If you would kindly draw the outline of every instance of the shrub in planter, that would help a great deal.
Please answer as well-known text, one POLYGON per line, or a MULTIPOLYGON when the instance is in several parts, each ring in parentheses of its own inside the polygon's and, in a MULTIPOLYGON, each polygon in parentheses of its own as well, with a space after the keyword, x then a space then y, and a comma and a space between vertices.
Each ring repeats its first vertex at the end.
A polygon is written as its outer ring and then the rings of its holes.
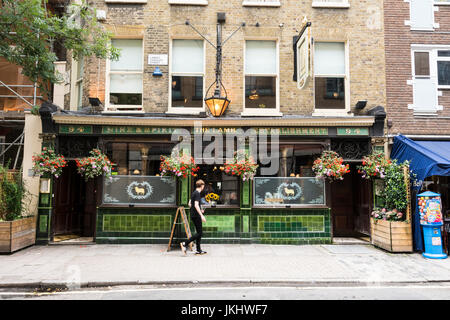
POLYGON ((26 189, 22 180, 20 172, 14 175, 12 179, 8 178, 7 171, 4 167, 0 166, 0 252, 4 252, 9 253, 34 244, 35 240, 36 221, 34 216, 25 216, 24 213, 28 209, 25 200, 29 199, 29 194, 26 189))
POLYGON ((384 190, 382 193, 385 204, 385 208, 377 208, 372 212, 371 223, 371 242, 376 246, 392 252, 412 252, 412 233, 410 220, 411 214, 409 186, 409 177, 408 162, 398 164, 395 160, 386 167, 386 174, 384 180, 384 190))

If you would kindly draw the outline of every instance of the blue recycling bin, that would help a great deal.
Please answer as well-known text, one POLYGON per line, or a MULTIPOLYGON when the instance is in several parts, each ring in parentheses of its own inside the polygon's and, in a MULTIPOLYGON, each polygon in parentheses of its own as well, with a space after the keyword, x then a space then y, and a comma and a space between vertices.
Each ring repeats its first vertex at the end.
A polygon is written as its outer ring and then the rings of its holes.
POLYGON ((425 247, 425 251, 422 255, 426 258, 437 259, 444 259, 448 257, 443 251, 441 231, 441 226, 443 225, 442 218, 440 193, 439 194, 428 191, 417 195, 417 211, 420 216, 420 223, 422 227, 425 247))

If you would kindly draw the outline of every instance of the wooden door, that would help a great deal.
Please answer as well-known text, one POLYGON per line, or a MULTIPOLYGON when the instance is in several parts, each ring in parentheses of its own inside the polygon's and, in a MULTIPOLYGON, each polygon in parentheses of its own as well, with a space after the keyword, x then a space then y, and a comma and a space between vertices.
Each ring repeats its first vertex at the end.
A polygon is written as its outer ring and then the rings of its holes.
POLYGON ((362 179, 357 173, 356 175, 357 169, 354 175, 353 173, 353 179, 355 198, 354 208, 355 216, 355 231, 365 235, 370 235, 370 213, 372 209, 372 185, 371 180, 362 179))
POLYGON ((77 174, 76 170, 76 166, 74 162, 70 161, 67 167, 64 168, 62 174, 59 178, 55 178, 54 182, 55 205, 52 218, 53 235, 66 234, 72 233, 77 234, 80 232, 81 221, 80 220, 83 209, 82 203, 83 199, 79 196, 84 193, 83 186, 80 175, 77 174))
POLYGON ((333 236, 351 236, 354 232, 354 211, 353 204, 354 200, 353 187, 353 178, 348 173, 343 180, 332 182, 330 187, 331 197, 331 212, 333 227, 333 236))
POLYGON ((89 179, 85 184, 85 188, 83 204, 83 211, 82 226, 81 235, 84 237, 94 237, 95 235, 96 218, 97 196, 97 180, 102 178, 98 178, 96 179, 89 179))

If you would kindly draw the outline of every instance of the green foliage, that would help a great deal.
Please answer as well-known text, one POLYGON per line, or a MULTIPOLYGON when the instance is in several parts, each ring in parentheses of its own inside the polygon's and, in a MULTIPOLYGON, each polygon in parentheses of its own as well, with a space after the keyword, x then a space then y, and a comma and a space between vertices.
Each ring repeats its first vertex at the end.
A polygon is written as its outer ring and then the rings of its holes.
POLYGON ((396 160, 393 160, 391 164, 386 167, 386 172, 384 193, 384 197, 386 205, 386 208, 395 209, 402 212, 405 212, 407 205, 407 188, 410 188, 405 183, 403 169, 406 166, 410 166, 408 161, 399 164, 396 160))
POLYGON ((39 83, 41 89, 49 91, 46 87, 47 83, 53 83, 60 82, 62 78, 60 74, 55 74, 54 62, 58 60, 52 49, 54 44, 59 43, 68 50, 72 50, 75 59, 85 56, 95 56, 102 59, 109 58, 115 61, 119 56, 119 50, 109 45, 111 34, 103 29, 101 25, 97 22, 95 10, 89 7, 84 0, 81 5, 73 4, 69 6, 67 12, 60 17, 51 14, 46 8, 47 0, 2 0, 3 5, 0 11, 0 56, 12 63, 23 67, 22 73, 32 81, 39 83))
POLYGON ((15 175, 14 180, 10 181, 7 177, 7 170, 4 166, 0 166, 0 220, 9 221, 15 220, 21 218, 24 207, 24 200, 27 199, 28 193, 25 187, 20 173, 15 175))

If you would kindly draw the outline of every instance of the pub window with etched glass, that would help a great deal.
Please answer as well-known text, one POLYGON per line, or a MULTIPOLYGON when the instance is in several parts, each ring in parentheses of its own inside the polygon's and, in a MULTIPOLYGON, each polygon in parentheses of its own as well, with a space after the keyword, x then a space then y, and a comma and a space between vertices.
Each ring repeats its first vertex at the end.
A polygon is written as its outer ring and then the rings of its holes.
MULTIPOLYGON (((238 207, 240 204, 240 177, 229 175, 224 172, 224 164, 226 160, 226 143, 222 146, 214 142, 204 141, 203 144, 203 151, 202 163, 198 164, 199 168, 197 176, 192 179, 192 191, 195 187, 194 186, 196 180, 201 179, 205 181, 205 188, 202 197, 202 203, 220 207, 223 206, 234 206, 238 207), (209 154, 205 153, 206 148, 211 147, 211 143, 215 145, 214 150, 209 154), (217 153, 218 148, 223 148, 222 154, 217 153), (209 202, 206 201, 206 196, 210 194, 209 202)), ((234 141, 232 154, 236 149, 237 145, 236 140, 234 141)))
MULTIPOLYGON (((261 163, 253 182, 254 190, 254 195, 253 206, 259 206, 273 207, 282 206, 304 206, 325 205, 325 184, 323 179, 316 179, 312 170, 313 162, 321 153, 324 149, 323 145, 319 143, 300 144, 294 143, 282 144, 279 147, 279 158, 273 161, 278 161, 278 170, 270 174, 264 174, 263 168, 270 168, 269 159, 260 159, 261 163)), ((270 150, 267 155, 272 158, 272 154, 270 150)))
POLYGON ((172 143, 142 142, 137 141, 135 142, 106 142, 106 153, 113 163, 112 175, 111 178, 104 178, 103 185, 103 204, 112 205, 134 205, 157 206, 176 206, 176 179, 173 177, 164 177, 160 175, 160 156, 169 156, 174 145, 172 143))

